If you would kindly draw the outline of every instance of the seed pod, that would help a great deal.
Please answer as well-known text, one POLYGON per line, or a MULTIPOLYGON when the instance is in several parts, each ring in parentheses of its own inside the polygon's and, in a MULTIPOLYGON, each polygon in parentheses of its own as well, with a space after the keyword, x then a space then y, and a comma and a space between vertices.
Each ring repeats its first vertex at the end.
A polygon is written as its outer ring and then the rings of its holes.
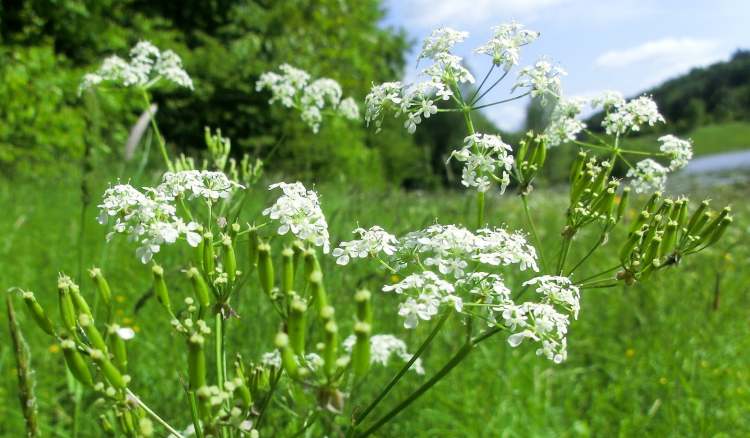
POLYGON ((93 348, 106 352, 107 348, 103 338, 98 330, 95 326, 93 319, 88 315, 83 313, 79 315, 78 320, 79 325, 82 327, 85 333, 93 348))
POLYGON ((275 280, 273 263, 271 257, 271 247, 267 243, 263 243, 258 246, 258 273, 261 286, 265 293, 270 296, 275 280))
POLYGON ((685 223, 687 212, 687 199, 681 198, 675 202, 675 205, 670 216, 670 220, 678 223, 678 230, 685 225, 685 223))
POLYGON ((648 214, 653 214, 656 203, 661 197, 662 193, 657 191, 653 193, 647 202, 644 206, 643 210, 644 210, 650 213, 648 214))
POLYGON ((678 223, 675 221, 671 221, 667 224, 665 232, 662 238, 662 243, 660 246, 659 254, 659 258, 662 258, 674 249, 676 243, 678 223))
POLYGON ((126 382, 119 370, 111 363, 107 357, 106 353, 96 349, 92 349, 90 352, 90 356, 97 365, 108 382, 114 387, 118 389, 124 389, 126 386, 126 382))
POLYGON ((307 307, 304 301, 295 295, 294 295, 290 304, 288 323, 287 322, 289 341, 294 352, 299 355, 303 355, 305 348, 306 313, 307 307))
POLYGON ((621 263, 625 265, 631 260, 633 251, 639 243, 643 235, 642 231, 637 231, 629 236, 626 242, 621 249, 619 255, 621 263))
POLYGON ((128 363, 127 352, 125 341, 119 333, 120 327, 114 323, 108 329, 109 334, 108 339, 115 364, 122 373, 127 373, 127 367, 128 363))
POLYGON ((323 309, 328 306, 327 296, 322 280, 322 273, 319 271, 314 271, 309 277, 311 292, 312 290, 312 296, 315 303, 315 307, 318 314, 322 316, 323 309))
POLYGON ((371 352, 370 336, 371 328, 370 324, 361 321, 356 323, 355 324, 354 329, 356 340, 352 352, 352 360, 354 372, 357 377, 361 377, 365 375, 369 369, 371 352))
POLYGON ((249 228, 248 239, 248 259, 251 271, 257 266, 258 258, 258 247, 260 243, 256 226, 252 226, 249 228))
POLYGON ((289 338, 287 334, 279 331, 275 338, 275 345, 279 350, 282 362, 284 368, 290 376, 295 377, 299 375, 299 369, 292 350, 289 345, 289 338))
POLYGON ((546 161, 547 154, 547 150, 546 145, 539 141, 536 145, 533 155, 532 161, 537 169, 541 169, 546 161))
POLYGON ((68 339, 66 339, 61 341, 60 345, 63 351, 66 364, 72 375, 79 381, 85 385, 90 386, 93 384, 93 379, 86 363, 81 355, 76 348, 75 342, 68 339))
POLYGON ((231 238, 227 235, 222 236, 223 257, 224 269, 227 274, 230 283, 234 283, 236 279, 236 274, 237 268, 236 257, 231 238))
POLYGON ((373 314, 371 299, 371 293, 367 290, 363 289, 355 292, 355 300, 357 307, 357 320, 364 323, 372 324, 373 314))
POLYGON ((203 263, 204 271, 209 277, 213 275, 215 271, 215 255, 213 245, 213 235, 210 231, 203 234, 203 263))
POLYGON ((75 307, 71 295, 69 283, 65 283, 59 280, 58 285, 58 289, 59 295, 58 295, 61 317, 64 327, 71 333, 75 333, 76 329, 76 316, 75 307))
POLYGON ((642 226, 647 222, 650 217, 650 213, 645 210, 641 211, 636 219, 631 226, 629 232, 631 234, 641 229, 642 226))
POLYGON ((723 218, 709 238, 706 244, 706 246, 712 245, 718 241, 723 235, 728 227, 733 221, 732 216, 723 218))
MULTIPOLYGON (((205 268, 203 260, 204 252, 204 240, 202 237, 198 244, 194 249, 193 255, 194 264, 200 268, 200 269, 205 271, 205 268)), ((202 234, 204 228, 200 227, 195 231, 202 234)))
POLYGON ((171 303, 168 291, 167 286, 164 279, 164 271, 162 267, 158 265, 154 265, 152 268, 153 278, 153 283, 154 293, 157 301, 171 313, 171 303))
POLYGON ((515 160, 518 163, 522 163, 525 161, 526 155, 528 148, 528 137, 526 137, 519 142, 519 147, 516 155, 515 160))
POLYGON ((293 269, 295 276, 298 271, 300 261, 303 259, 305 251, 306 251, 303 243, 299 240, 295 240, 292 245, 292 249, 294 253, 293 262, 293 269))
POLYGON ((662 202, 662 203, 657 211, 657 214, 661 215, 663 217, 671 217, 671 215, 672 209, 674 205, 674 201, 668 198, 662 202))
POLYGON ((235 361, 235 373, 236 377, 235 379, 236 389, 240 396, 241 401, 243 409, 249 409, 253 404, 252 394, 248 385, 244 370, 241 363, 241 359, 239 355, 235 361))
POLYGON ((323 353, 324 365, 324 370, 327 376, 331 376, 334 374, 336 365, 336 356, 338 340, 338 328, 335 322, 331 319, 326 323, 324 328, 325 332, 325 344, 323 353))
POLYGON ((659 249, 661 245, 662 241, 661 237, 655 236, 649 244, 645 254, 642 260, 642 264, 647 267, 653 264, 659 265, 659 249))
POLYGON ((717 228, 723 219, 727 217, 731 211, 731 207, 725 207, 714 219, 710 221, 706 227, 701 231, 700 239, 704 240, 714 232, 717 228))
POLYGON ((200 273, 197 268, 192 267, 186 271, 187 275, 191 282, 197 300, 201 307, 206 308, 210 307, 210 298, 208 286, 200 273))
POLYGON ((592 185, 592 189, 593 193, 599 194, 603 191, 606 182, 610 174, 612 165, 607 161, 601 163, 601 169, 597 175, 592 185))
POLYGON ((234 241, 235 240, 237 235, 241 230, 241 226, 239 223, 235 222, 229 228, 229 234, 230 238, 234 241))
POLYGON ((206 360, 204 352, 204 338, 199 334, 195 333, 188 339, 188 369, 190 388, 195 391, 205 386, 206 384, 206 360))
POLYGON ((294 253, 291 248, 284 248, 282 251, 282 268, 281 287, 283 295, 289 295, 293 289, 294 279, 294 266, 293 261, 294 253))
POLYGON ((686 227, 687 231, 687 234, 692 234, 692 229, 697 226, 698 221, 702 218, 704 213, 708 208, 709 204, 709 200, 703 200, 691 217, 686 227))
POLYGON ((623 217, 629 203, 630 194, 631 190, 630 187, 624 187, 622 193, 618 206, 616 219, 618 223, 623 217))
POLYGON ((581 151, 577 155, 576 159, 573 163, 571 167, 570 175, 570 179, 569 181, 571 185, 576 181, 582 176, 581 174, 583 170, 584 165, 586 161, 587 155, 586 153, 581 151))
POLYGON ((595 213, 609 217, 611 214, 612 209, 614 205, 615 193, 615 189, 609 187, 602 195, 594 204, 592 208, 595 213))
POLYGON ((37 301, 33 292, 26 291, 22 293, 23 299, 30 314, 40 328, 48 334, 54 336, 55 334, 53 324, 42 307, 37 301))
POLYGON ((89 274, 96 285, 101 299, 104 304, 109 307, 111 303, 111 290, 109 285, 107 281, 99 268, 95 267, 89 270, 89 274))
POLYGON ((702 233, 705 228, 705 226, 711 219, 711 213, 708 211, 704 211, 701 216, 696 222, 693 227, 689 229, 688 234, 690 236, 698 236, 702 233))
POLYGON ((92 318, 93 316, 89 306, 81 294, 79 289, 77 285, 71 285, 70 290, 70 295, 73 301, 74 306, 78 314, 85 314, 92 318))

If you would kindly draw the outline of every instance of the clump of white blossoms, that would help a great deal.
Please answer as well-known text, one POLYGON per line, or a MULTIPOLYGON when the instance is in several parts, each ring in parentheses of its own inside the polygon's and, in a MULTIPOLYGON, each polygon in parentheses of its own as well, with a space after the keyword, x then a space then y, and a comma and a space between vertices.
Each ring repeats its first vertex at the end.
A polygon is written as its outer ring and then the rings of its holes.
POLYGON ((385 292, 394 292, 400 295, 406 295, 407 299, 399 305, 398 315, 404 318, 404 328, 414 329, 421 320, 429 320, 438 313, 439 306, 446 303, 454 307, 456 311, 462 311, 463 303, 461 297, 455 295, 455 287, 450 283, 441 279, 434 273, 430 271, 424 271, 419 273, 411 274, 398 283, 391 285, 386 285, 381 289, 385 292))
POLYGON ((327 222, 320 206, 317 193, 311 190, 307 190, 302 183, 288 183, 280 182, 269 186, 269 190, 280 188, 283 193, 272 206, 262 211, 263 215, 279 222, 278 234, 284 235, 290 232, 301 240, 323 248, 323 253, 328 253, 330 249, 330 242, 327 222))
POLYGON ((693 158, 692 144, 690 140, 684 140, 672 135, 666 135, 661 137, 657 140, 661 143, 660 150, 670 158, 669 169, 673 171, 683 168, 687 165, 689 160, 693 158))
POLYGON ((99 206, 100 212, 98 219, 101 224, 106 224, 111 216, 115 221, 112 232, 107 235, 108 241, 115 234, 126 234, 130 240, 140 243, 135 253, 144 264, 150 261, 155 253, 159 253, 161 245, 175 243, 179 238, 184 238, 190 246, 196 247, 201 241, 200 226, 197 222, 183 220, 177 213, 176 202, 181 196, 189 200, 199 198, 208 203, 213 203, 221 199, 228 199, 237 189, 244 189, 242 185, 228 179, 223 173, 206 171, 184 171, 175 173, 169 172, 163 176, 162 184, 154 188, 146 187, 142 192, 128 184, 118 184, 106 190, 102 202, 99 206))
POLYGON ((586 124, 576 118, 582 111, 586 103, 585 99, 579 98, 573 98, 569 99, 561 99, 554 108, 550 118, 550 122, 544 132, 548 146, 552 147, 571 142, 575 140, 579 133, 586 128, 586 124))
POLYGON ((187 72, 183 68, 181 59, 176 53, 170 50, 161 51, 149 41, 140 41, 130 51, 130 60, 126 61, 118 56, 111 56, 105 59, 100 67, 96 72, 86 74, 79 88, 79 92, 95 87, 103 83, 126 87, 134 87, 149 88, 164 80, 178 86, 193 89, 193 83, 187 72))
POLYGON ((626 176, 632 179, 631 185, 637 193, 646 193, 654 191, 660 191, 664 190, 666 184, 668 169, 652 159, 648 158, 637 162, 634 168, 629 169, 626 176))
POLYGON ((395 236, 387 232, 382 227, 374 226, 369 229, 359 228, 355 229, 353 233, 359 235, 359 239, 349 241, 341 242, 338 248, 333 249, 332 255, 337 258, 338 265, 347 265, 352 258, 365 258, 369 256, 376 256, 380 253, 390 256, 394 254, 397 248, 398 242, 395 236))
POLYGON ((355 101, 350 97, 342 99, 342 89, 338 82, 329 78, 321 78, 313 80, 307 72, 287 64, 282 64, 279 68, 280 72, 266 72, 261 75, 256 85, 257 92, 268 88, 271 94, 270 105, 278 102, 288 108, 294 108, 300 111, 302 120, 316 133, 318 132, 325 113, 335 114, 350 120, 359 120, 359 108, 355 101))
POLYGON ((493 27, 493 36, 487 43, 475 49, 475 52, 488 55, 492 58, 494 65, 501 66, 507 71, 519 63, 520 55, 520 48, 535 41, 539 36, 539 32, 529 30, 525 29, 523 25, 516 22, 512 22, 498 26, 493 27))
POLYGON ((567 74, 565 70, 553 64, 546 60, 539 60, 532 66, 524 67, 519 74, 517 81, 512 90, 523 88, 527 89, 531 96, 541 98, 543 101, 548 98, 558 98, 561 93, 561 77, 567 74))
MULTIPOLYGON (((373 364, 378 364, 386 367, 394 356, 407 363, 411 359, 412 355, 408 350, 404 341, 390 334, 373 335, 370 339, 371 355, 370 362, 373 364)), ((351 335, 344 340, 343 344, 344 350, 351 354, 357 338, 353 335, 351 335)), ((422 376, 425 371, 421 359, 417 358, 409 369, 422 376)))
POLYGON ((622 101, 618 102, 613 105, 613 110, 607 113, 602 123, 607 134, 612 135, 623 135, 629 132, 638 132, 643 125, 653 126, 658 123, 665 121, 663 117, 659 112, 656 104, 653 99, 647 96, 641 96, 629 101, 622 101))
POLYGON ((465 163, 462 174, 462 184, 467 187, 474 187, 481 192, 489 191, 492 183, 491 179, 500 184, 502 194, 510 182, 510 175, 514 162, 511 146, 506 143, 498 136, 486 134, 474 134, 465 138, 463 148, 453 152, 451 157, 465 163))

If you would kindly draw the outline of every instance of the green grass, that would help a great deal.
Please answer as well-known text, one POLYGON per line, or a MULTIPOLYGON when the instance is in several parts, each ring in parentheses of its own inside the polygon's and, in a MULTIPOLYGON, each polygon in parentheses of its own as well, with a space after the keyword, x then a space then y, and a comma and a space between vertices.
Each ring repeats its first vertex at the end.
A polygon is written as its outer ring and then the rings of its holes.
MULTIPOLYGON (((750 149, 750 123, 738 121, 707 125, 699 127, 686 134, 679 137, 691 138, 693 142, 695 156, 699 156, 746 149, 750 149)), ((638 137, 629 138, 622 141, 623 148, 639 150, 657 150, 659 145, 657 140, 660 135, 646 135, 638 137)))
MULTIPOLYGON (((635 287, 585 291, 580 318, 571 325, 568 361, 559 366, 537 356, 529 345, 512 350, 500 335, 485 343, 441 383, 380 432, 380 436, 408 437, 463 436, 471 437, 582 436, 750 436, 750 338, 747 333, 750 310, 747 234, 746 218, 750 208, 743 202, 736 202, 736 224, 720 247, 685 260, 679 268, 635 287)), ((78 184, 74 176, 56 181, 0 181, 0 204, 5 208, 0 219, 0 289, 18 285, 35 291, 41 303, 54 310, 57 271, 78 275, 77 235, 80 210, 78 184)), ((129 345, 133 389, 159 412, 182 428, 190 421, 179 382, 185 346, 170 331, 157 305, 149 299, 136 311, 136 305, 149 285, 149 269, 135 259, 132 246, 117 238, 109 250, 104 250, 104 228, 94 223, 95 211, 88 211, 83 259, 85 268, 95 263, 105 269, 116 297, 118 319, 138 326, 138 335, 129 345)), ((370 193, 320 187, 334 242, 348 238, 353 227, 377 224, 399 233, 427 225, 439 217, 442 223, 460 222, 470 205, 461 193, 370 193)), ((18 303, 19 316, 32 353, 43 430, 46 436, 72 436, 72 402, 61 355, 25 314, 18 303)), ((231 322, 229 345, 237 346, 248 361, 272 347, 267 303, 257 291, 237 298, 236 307, 241 319, 231 322)), ((324 261, 328 287, 344 332, 349 333, 352 291, 363 285, 377 291, 387 279, 360 262, 347 270, 337 269, 329 258, 324 261)), ((23 422, 17 403, 13 358, 9 346, 5 315, 0 318, 0 436, 23 436, 23 422)), ((531 202, 548 259, 556 256, 565 197, 555 191, 532 192, 531 202)), ((408 376, 375 412, 382 414, 438 369, 459 346, 460 341, 444 329, 424 357, 428 377, 408 376)), ((431 329, 423 323, 414 332, 406 332, 395 314, 396 297, 375 293, 376 332, 403 335, 413 350, 431 329)), ((519 201, 512 194, 488 201, 488 220, 514 228, 525 227, 519 201)), ((79 437, 99 437, 94 397, 83 395, 79 437)), ((357 404, 370 399, 395 370, 375 370, 357 404)), ((748 197, 747 187, 711 193, 715 205, 748 197)), ((576 238, 571 261, 580 258, 596 236, 584 233, 576 238)), ((248 219, 271 198, 261 186, 257 197, 248 208, 248 219)), ((614 257, 597 257, 580 277, 611 265, 614 257)), ((97 200, 110 177, 101 172, 92 187, 93 199, 97 200)), ((175 299, 187 294, 187 286, 173 279, 175 299)), ((607 253, 613 253, 622 236, 613 234, 607 253)), ((83 293, 92 293, 91 283, 83 279, 83 293)), ((509 273, 509 283, 517 285, 521 278, 509 273)), ((450 327, 456 329, 457 320, 449 320, 450 327)))

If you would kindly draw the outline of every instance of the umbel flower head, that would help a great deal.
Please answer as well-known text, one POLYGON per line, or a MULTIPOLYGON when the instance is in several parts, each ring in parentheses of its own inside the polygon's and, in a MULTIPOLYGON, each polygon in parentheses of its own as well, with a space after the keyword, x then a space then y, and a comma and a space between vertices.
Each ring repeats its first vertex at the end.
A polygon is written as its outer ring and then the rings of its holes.
POLYGON ((680 169, 686 166, 693 155, 691 140, 684 140, 672 135, 666 135, 661 137, 657 140, 661 143, 660 150, 668 156, 671 160, 668 168, 673 171, 680 169))
POLYGON ((311 76, 303 70, 294 67, 288 64, 282 64, 279 68, 280 72, 266 72, 261 75, 256 85, 257 92, 268 88, 271 94, 270 105, 279 102, 285 107, 298 109, 301 113, 301 118, 316 134, 319 130, 323 117, 324 112, 328 111, 350 120, 359 120, 359 109, 355 101, 350 97, 342 99, 342 89, 338 82, 329 78, 321 78, 311 81, 311 76))
POLYGON ((328 226, 324 215, 320 207, 317 193, 311 190, 307 190, 301 182, 290 183, 280 182, 269 186, 269 190, 280 188, 283 193, 272 206, 263 211, 263 215, 279 222, 278 234, 284 235, 290 232, 301 240, 323 248, 323 253, 328 253, 330 249, 328 226))
POLYGON ((397 248, 398 242, 396 237, 387 232, 381 227, 376 225, 369 229, 357 228, 352 233, 359 235, 360 239, 349 241, 341 242, 338 248, 334 249, 332 255, 337 258, 338 265, 347 265, 352 258, 365 258, 369 256, 376 256, 381 253, 390 256, 394 254, 397 248))
POLYGON ((646 193, 656 191, 663 191, 666 184, 668 169, 652 159, 648 158, 636 163, 634 168, 629 169, 626 176, 632 179, 631 184, 636 193, 646 193))
POLYGON ((484 54, 491 56, 495 65, 503 67, 505 71, 510 70, 513 66, 518 65, 520 54, 520 47, 529 44, 534 41, 539 37, 539 32, 537 32, 525 29, 523 25, 515 22, 504 24, 493 28, 493 36, 489 41, 475 50, 477 53, 484 54))
POLYGON ((171 50, 161 51, 149 41, 140 41, 130 51, 130 60, 126 61, 118 56, 111 56, 105 59, 100 67, 96 72, 86 74, 79 88, 79 92, 95 87, 103 83, 125 87, 136 87, 149 88, 159 83, 162 79, 181 87, 193 89, 193 83, 187 72, 183 68, 181 58, 171 50))
POLYGON ((502 194, 510 183, 510 174, 514 161, 511 146, 507 144, 498 136, 486 134, 473 134, 465 138, 463 148, 453 152, 451 156, 457 160, 465 163, 462 174, 462 184, 467 187, 474 187, 480 192, 488 191, 492 183, 491 178, 500 183, 502 194))
POLYGON ((178 216, 175 201, 181 197, 188 200, 199 198, 208 203, 213 203, 221 199, 228 199, 233 192, 244 187, 237 183, 228 179, 223 173, 204 171, 185 171, 173 173, 169 172, 163 176, 162 184, 154 188, 148 187, 141 191, 128 184, 118 184, 106 190, 102 202, 99 206, 100 212, 98 219, 101 224, 106 224, 110 218, 114 218, 113 230, 106 238, 110 239, 116 234, 126 234, 130 240, 138 242, 137 255, 144 264, 150 261, 155 253, 159 253, 161 245, 175 243, 179 238, 184 238, 190 246, 196 247, 201 241, 200 225, 192 221, 187 222, 178 216))
MULTIPOLYGON (((411 358, 412 354, 408 352, 407 347, 404 341, 390 334, 373 335, 370 339, 371 349, 370 363, 374 364, 378 364, 386 367, 394 356, 407 363, 411 358)), ((343 344, 344 350, 351 354, 356 341, 355 335, 351 335, 344 340, 343 344)), ((421 359, 417 358, 409 369, 422 376, 425 371, 423 367, 421 359)))

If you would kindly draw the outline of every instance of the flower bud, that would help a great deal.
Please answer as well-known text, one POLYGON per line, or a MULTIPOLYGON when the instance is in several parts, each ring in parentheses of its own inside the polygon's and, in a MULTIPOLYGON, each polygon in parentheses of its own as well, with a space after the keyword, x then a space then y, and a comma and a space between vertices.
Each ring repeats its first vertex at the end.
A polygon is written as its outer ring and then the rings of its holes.
POLYGON ((319 263, 317 258, 316 253, 313 249, 307 249, 304 253, 304 262, 305 278, 309 279, 313 272, 321 271, 319 263))
POLYGON ((109 285, 107 281, 99 268, 95 267, 89 270, 90 276, 95 283, 97 287, 100 297, 102 301, 106 306, 110 306, 111 302, 111 290, 109 285))
POLYGON ((704 213, 708 208, 709 204, 709 200, 703 200, 691 217, 686 227, 688 235, 694 234, 693 230, 701 219, 703 217, 704 213))
POLYGON ((281 287, 282 291, 285 295, 289 295, 293 289, 294 281, 294 261, 293 263, 294 251, 290 248, 284 248, 281 253, 282 257, 282 268, 281 287))
POLYGON ((712 245, 720 239, 723 235, 728 227, 733 221, 732 217, 724 217, 719 223, 711 235, 706 243, 706 246, 712 245))
POLYGON ((705 228, 701 231, 700 238, 701 241, 705 241, 717 228, 723 219, 727 217, 731 211, 731 207, 725 207, 715 218, 708 223, 705 228))
POLYGON ((207 284, 200 273, 197 268, 191 267, 185 272, 190 280, 197 300, 201 307, 206 308, 210 307, 210 297, 209 290, 207 284))
POLYGON ((248 260, 250 267, 250 273, 257 266, 258 258, 258 247, 260 242, 257 229, 254 225, 249 228, 248 239, 248 260))
POLYGON ((73 301, 76 310, 78 314, 85 314, 93 318, 93 316, 89 306, 86 301, 83 297, 78 286, 74 284, 70 288, 70 295, 73 301))
POLYGON ((78 320, 79 325, 82 327, 92 347, 107 353, 107 348, 103 338, 98 330, 95 325, 93 320, 88 314, 83 313, 79 315, 78 320))
POLYGON ((645 210, 641 211, 636 219, 631 226, 629 231, 631 234, 641 229, 641 228, 648 220, 651 216, 649 212, 645 210))
POLYGON ((54 336, 55 334, 53 324, 42 307, 37 301, 33 292, 26 291, 22 293, 23 299, 30 314, 40 328, 48 334, 54 336))
POLYGON ((67 339, 61 341, 60 345, 63 351, 66 364, 72 375, 79 381, 85 385, 90 386, 93 384, 93 380, 90 371, 83 358, 77 349, 74 341, 67 339))
POLYGON ((204 340, 203 336, 195 332, 188 340, 188 369, 190 388, 191 390, 196 391, 206 385, 206 360, 204 350, 204 340))
POLYGON ((643 210, 648 212, 649 214, 653 214, 656 203, 661 197, 663 193, 656 191, 658 192, 654 192, 646 203, 643 208, 643 210))
POLYGON ((271 257, 271 247, 266 243, 261 243, 258 247, 258 263, 257 261, 259 280, 262 288, 266 294, 270 296, 275 280, 274 273, 274 269, 271 257))
POLYGON ((674 205, 674 201, 672 199, 666 198, 668 199, 664 199, 657 211, 657 214, 661 215, 663 217, 671 217, 672 209, 674 205))
POLYGON ((633 251, 640 241, 643 235, 642 231, 637 231, 631 234, 621 249, 619 254, 621 263, 625 265, 631 260, 633 251))
POLYGON ((570 173, 570 184, 572 185, 576 181, 582 176, 581 174, 583 170, 584 165, 586 161, 587 155, 586 153, 581 151, 577 155, 577 159, 573 162, 570 173))
POLYGON ((663 236, 662 237, 662 243, 660 247, 659 253, 659 257, 662 258, 667 255, 670 251, 674 250, 676 244, 678 223, 675 221, 670 221, 667 225, 663 236))
POLYGON ((360 321, 355 324, 354 329, 356 340, 352 352, 352 361, 354 372, 357 377, 361 377, 365 375, 369 369, 371 352, 370 336, 371 328, 370 324, 360 321))
POLYGON ((648 267, 653 264, 658 266, 659 262, 658 254, 659 256, 659 249, 661 245, 662 241, 661 237, 655 236, 650 242, 647 249, 645 254, 641 261, 643 265, 648 267))
POLYGON ((681 198, 675 202, 675 205, 670 216, 670 220, 677 222, 678 230, 685 226, 685 222, 687 217, 687 199, 681 198))
POLYGON ((95 349, 90 350, 90 355, 92 359, 97 365, 108 382, 114 387, 118 389, 123 389, 127 386, 124 377, 120 372, 109 360, 105 352, 95 349))
POLYGON ((154 265, 152 268, 153 278, 153 283, 154 293, 157 301, 171 313, 171 303, 168 291, 167 286, 164 279, 164 271, 162 267, 158 265, 154 265))
POLYGON ((373 314, 371 299, 371 293, 367 290, 363 289, 355 292, 355 300, 357 308, 357 320, 364 323, 372 324, 373 314))
POLYGON ((323 353, 324 365, 324 369, 327 376, 331 376, 335 373, 337 347, 338 345, 338 328, 335 322, 331 319, 326 323, 324 328, 325 344, 323 353))
POLYGON ((689 228, 688 233, 689 236, 699 236, 705 230, 705 226, 711 219, 712 216, 710 211, 704 211, 701 216, 695 223, 692 228, 689 228))
POLYGON ((295 353, 303 356, 305 349, 306 313, 307 307, 306 303, 301 299, 295 295, 293 295, 290 305, 288 323, 287 322, 289 340, 292 348, 295 353))
POLYGON ((236 274, 237 268, 236 257, 231 238, 227 235, 222 236, 223 258, 224 269, 227 274, 230 283, 234 283, 236 279, 236 274))
POLYGON ((204 272, 209 276, 213 275, 215 271, 215 257, 213 245, 213 235, 210 231, 203 234, 203 262, 204 272))
POLYGON ((282 364, 284 368, 290 376, 295 377, 300 373, 292 350, 289 345, 289 338, 287 334, 279 331, 275 338, 275 344, 279 351, 281 356, 282 364))
POLYGON ((519 146, 516 154, 515 161, 520 164, 524 162, 526 157, 526 154, 528 150, 528 146, 529 140, 527 134, 526 138, 522 139, 519 143, 519 146))
POLYGON ((533 153, 531 161, 535 165, 537 169, 541 169, 546 161, 547 151, 546 145, 542 142, 538 142, 534 145, 536 146, 533 153))
POLYGON ((294 253, 293 260, 293 268, 295 275, 298 271, 299 266, 300 262, 304 258, 305 248, 303 243, 299 240, 295 240, 292 244, 292 249, 294 253))

